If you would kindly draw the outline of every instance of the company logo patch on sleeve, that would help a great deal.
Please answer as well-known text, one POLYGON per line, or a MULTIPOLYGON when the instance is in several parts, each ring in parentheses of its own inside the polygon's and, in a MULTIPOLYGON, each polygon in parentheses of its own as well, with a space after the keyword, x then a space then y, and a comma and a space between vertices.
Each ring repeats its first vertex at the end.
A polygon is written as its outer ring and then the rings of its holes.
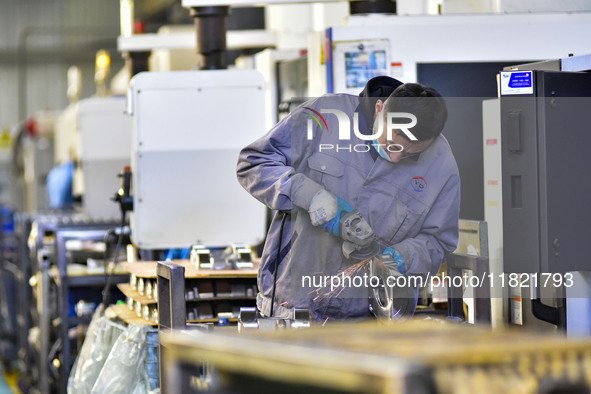
POLYGON ((425 191, 427 187, 427 183, 425 179, 424 178, 419 176, 416 176, 411 179, 411 185, 413 189, 417 192, 423 192, 425 191))

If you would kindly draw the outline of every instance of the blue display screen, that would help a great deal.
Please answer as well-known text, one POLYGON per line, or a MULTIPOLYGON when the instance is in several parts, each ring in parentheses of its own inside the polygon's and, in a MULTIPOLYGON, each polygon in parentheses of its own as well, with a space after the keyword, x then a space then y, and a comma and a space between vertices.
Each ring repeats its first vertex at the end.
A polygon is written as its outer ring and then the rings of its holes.
POLYGON ((510 79, 508 83, 508 88, 527 88, 532 87, 532 71, 526 72, 517 72, 511 73, 510 79))

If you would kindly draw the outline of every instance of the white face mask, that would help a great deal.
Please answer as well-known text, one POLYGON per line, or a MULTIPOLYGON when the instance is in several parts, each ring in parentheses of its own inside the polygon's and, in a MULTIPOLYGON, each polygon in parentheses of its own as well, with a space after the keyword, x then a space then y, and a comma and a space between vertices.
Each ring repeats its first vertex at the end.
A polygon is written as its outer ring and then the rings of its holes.
MULTIPOLYGON (((379 155, 380 156, 386 160, 390 162, 392 162, 392 160, 387 153, 379 144, 378 139, 374 139, 372 142, 373 147, 374 147, 379 155)), ((375 133, 376 129, 379 128, 379 119, 376 118, 374 122, 373 130, 375 135, 375 133)))

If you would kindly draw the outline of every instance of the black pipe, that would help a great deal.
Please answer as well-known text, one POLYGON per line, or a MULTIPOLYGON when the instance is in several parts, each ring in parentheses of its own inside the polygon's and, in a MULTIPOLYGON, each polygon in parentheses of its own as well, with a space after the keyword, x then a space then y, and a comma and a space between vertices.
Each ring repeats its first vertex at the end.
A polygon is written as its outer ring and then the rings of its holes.
POLYGON ((207 7, 195 7, 191 9, 191 14, 194 18, 197 37, 197 52, 202 58, 202 62, 199 68, 204 70, 223 69, 227 69, 226 58, 225 60, 227 46, 226 42, 227 22, 227 18, 230 9, 229 6, 209 6, 207 7))
POLYGON ((130 79, 137 74, 149 70, 149 58, 151 54, 151 51, 127 51, 122 54, 123 60, 124 58, 126 68, 128 72, 130 79))
POLYGON ((361 0, 359 1, 349 1, 350 15, 363 14, 396 14, 397 8, 395 0, 361 0))

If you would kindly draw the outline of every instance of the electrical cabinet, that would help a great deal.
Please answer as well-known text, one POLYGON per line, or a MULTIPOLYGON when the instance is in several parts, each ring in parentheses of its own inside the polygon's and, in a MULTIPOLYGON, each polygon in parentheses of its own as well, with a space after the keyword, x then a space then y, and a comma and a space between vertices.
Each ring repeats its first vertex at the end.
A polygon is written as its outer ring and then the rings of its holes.
POLYGON ((508 273, 551 273, 584 270, 588 269, 591 261, 591 213, 590 199, 591 193, 591 162, 588 150, 591 145, 591 74, 574 72, 521 71, 504 71, 500 73, 501 97, 503 219, 504 271, 508 273))

